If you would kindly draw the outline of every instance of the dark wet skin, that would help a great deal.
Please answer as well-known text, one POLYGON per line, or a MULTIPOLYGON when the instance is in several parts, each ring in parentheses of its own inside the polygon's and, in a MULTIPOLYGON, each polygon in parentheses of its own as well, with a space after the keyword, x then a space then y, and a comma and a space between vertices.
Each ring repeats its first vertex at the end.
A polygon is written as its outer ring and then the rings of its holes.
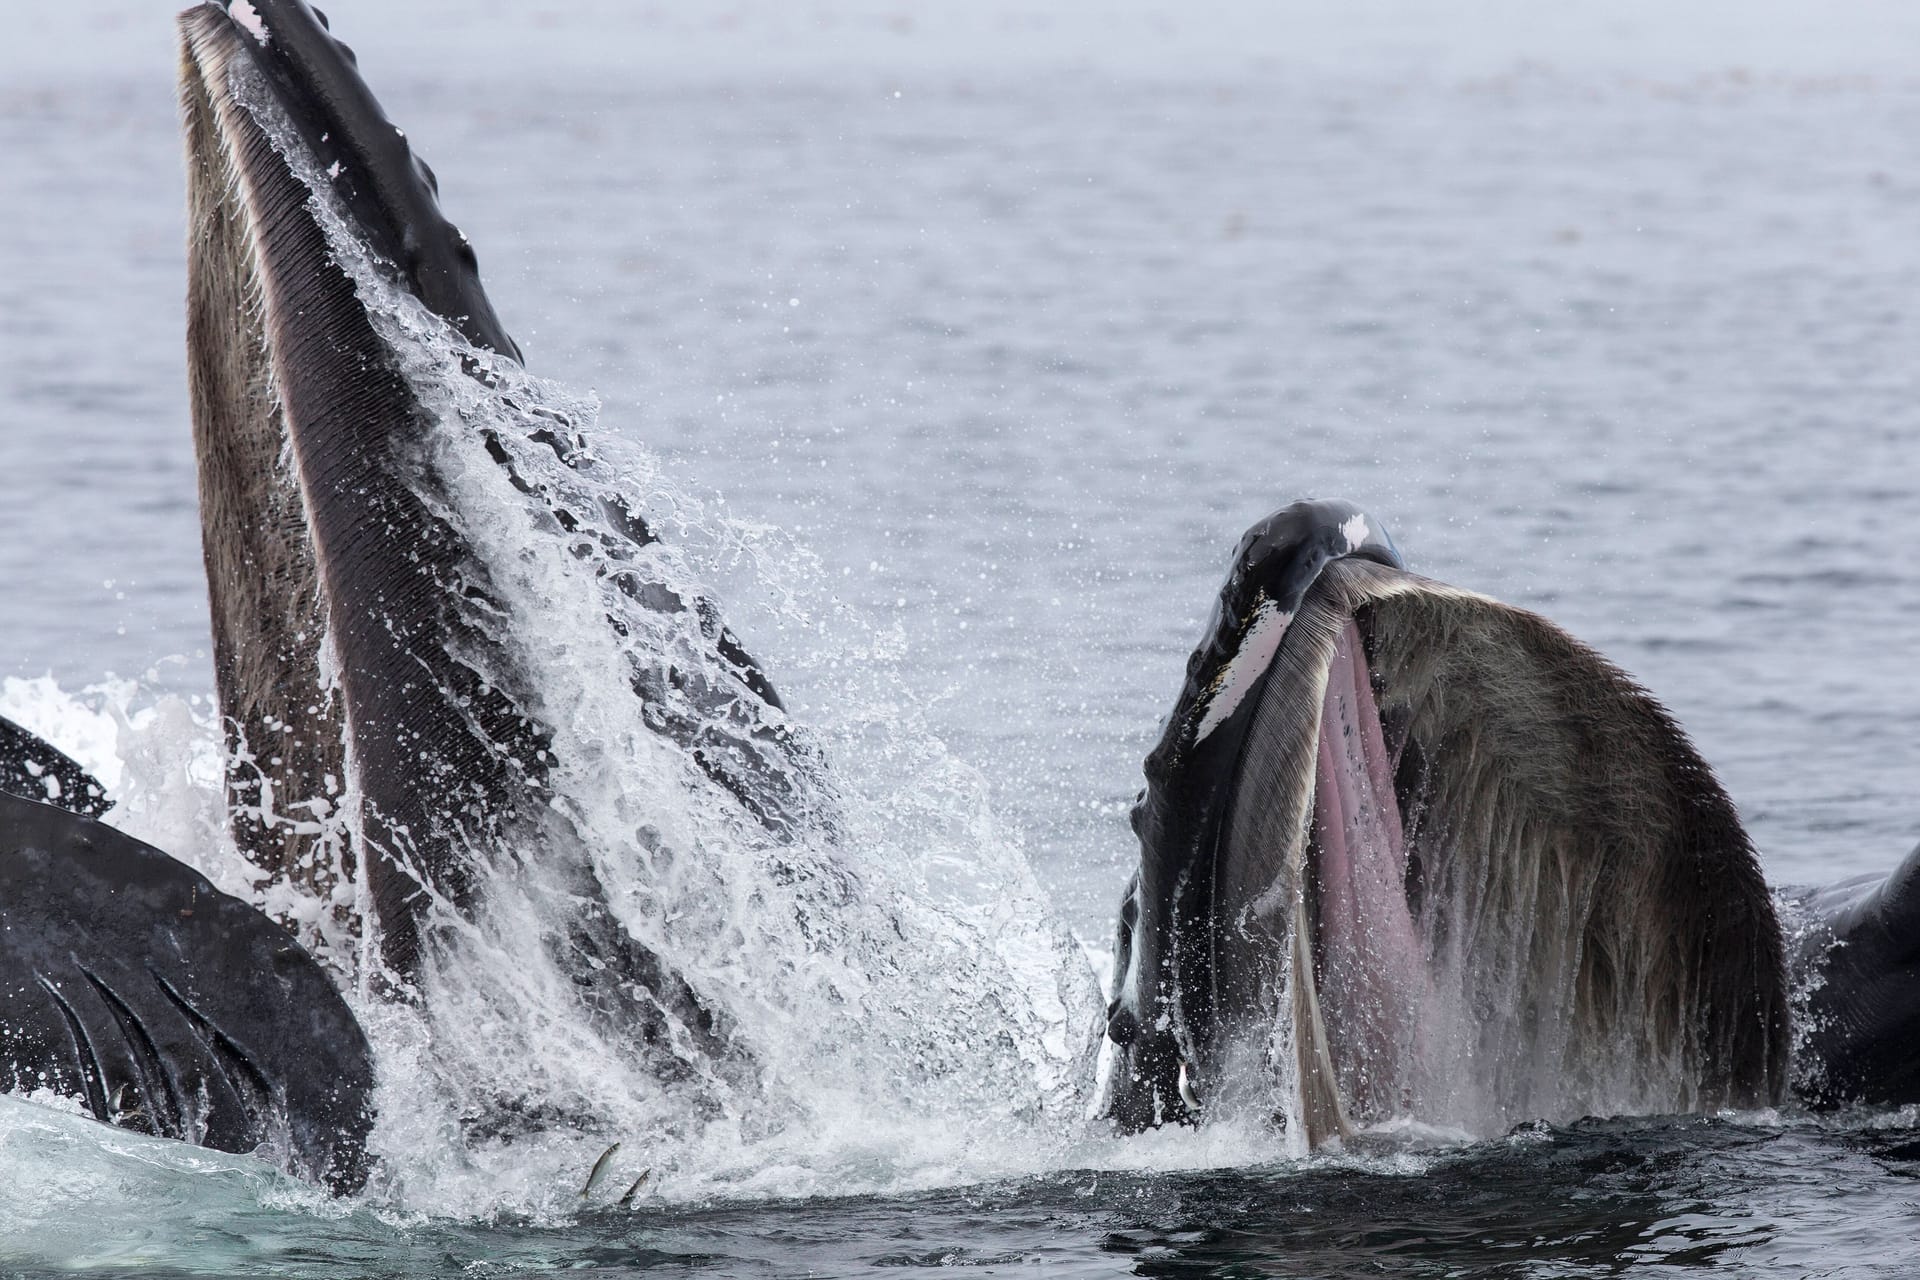
POLYGON ((1898 1105, 1920 1101, 1920 849, 1916 849, 1887 878, 1862 877, 1808 893, 1800 902, 1814 921, 1793 961, 1807 989, 1808 1059, 1799 1088, 1812 1100, 1829 1106, 1853 1102, 1898 1105))
POLYGON ((252 0, 251 8, 270 37, 263 43, 249 39, 249 52, 325 170, 376 253, 401 271, 406 287, 476 345, 520 359, 520 350, 498 319, 480 281, 476 256, 465 236, 439 210, 435 175, 410 147, 403 132, 388 119, 359 74, 352 49, 332 36, 324 15, 299 0, 252 0))
MULTIPOLYGON (((1379 547, 1350 547, 1343 531, 1361 512, 1342 502, 1295 503, 1258 524, 1242 539, 1205 637, 1190 659, 1185 684, 1160 743, 1146 761, 1147 786, 1132 814, 1143 857, 1122 903, 1116 950, 1116 996, 1109 1008, 1108 1037, 1117 1048, 1107 1115, 1124 1131, 1199 1119, 1178 1085, 1183 1065, 1202 1057, 1212 1034, 1242 1014, 1206 961, 1221 949, 1208 941, 1226 927, 1212 891, 1221 826, 1243 749, 1246 699, 1235 714, 1208 718, 1208 701, 1253 635, 1251 617, 1261 597, 1291 613, 1326 564, 1351 553, 1397 565, 1398 557, 1376 521, 1365 522, 1379 547)), ((1800 895, 1813 924, 1788 960, 1790 987, 1808 992, 1794 1086, 1802 1100, 1814 1106, 1920 1103, 1920 855, 1919 849, 1888 878, 1868 877, 1800 895)), ((1319 796, 1315 798, 1315 871, 1325 880, 1323 861, 1351 881, 1350 858, 1330 858, 1319 796)), ((1324 900, 1317 952, 1324 975, 1331 942, 1340 955, 1359 953, 1341 940, 1354 930, 1327 930, 1324 900)), ((1420 888, 1410 870, 1404 885, 1411 901, 1420 888)))
POLYGON ((282 1154, 288 1167, 343 1193, 364 1183, 374 1075, 369 1044, 327 974, 281 926, 169 856, 85 815, 0 793, 0 1090, 46 1089, 78 1099, 100 1121, 241 1154, 263 1146, 282 1154))

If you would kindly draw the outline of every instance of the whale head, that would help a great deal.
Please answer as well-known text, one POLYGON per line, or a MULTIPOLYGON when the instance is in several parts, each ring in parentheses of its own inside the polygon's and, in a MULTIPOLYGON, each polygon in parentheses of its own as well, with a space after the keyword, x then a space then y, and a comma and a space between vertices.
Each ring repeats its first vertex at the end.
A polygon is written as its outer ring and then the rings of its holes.
MULTIPOLYGON (((359 74, 353 50, 331 34, 324 14, 300 0, 212 0, 182 13, 184 107, 188 118, 190 178, 195 184, 224 175, 265 184, 274 161, 253 151, 249 122, 272 112, 293 129, 309 154, 299 158, 319 173, 382 269, 477 346, 520 359, 520 350, 499 321, 479 280, 476 256, 466 237, 440 210, 436 175, 412 149, 404 131, 390 121, 359 74), (191 132, 204 123, 213 135, 191 132)), ((271 275, 292 264, 286 248, 277 246, 256 264, 271 275)), ((303 210, 256 207, 249 212, 271 222, 307 218, 303 210)), ((270 140, 283 162, 293 158, 290 137, 270 140)), ((255 247, 273 243, 262 234, 255 247)))
POLYGON ((771 683, 642 516, 623 476, 586 443, 594 407, 528 374, 483 292, 466 239, 439 211, 433 178, 361 80, 352 54, 301 0, 234 0, 181 14, 181 94, 189 194, 189 367, 218 697, 229 740, 228 811, 237 847, 294 892, 300 928, 337 967, 385 987, 427 989, 447 970, 457 974, 483 903, 517 902, 538 916, 549 958, 598 1024, 664 1041, 663 1019, 677 1019, 712 1058, 734 1053, 714 1014, 667 961, 636 941, 610 906, 591 822, 555 798, 600 760, 606 738, 582 730, 578 709, 609 669, 623 675, 633 701, 604 700, 608 734, 647 753, 657 737, 776 842, 824 817, 831 805, 808 740, 789 726, 771 683), (535 638, 552 614, 578 621, 564 641, 604 655, 588 681, 535 638))
POLYGON ((1786 1020, 1780 933, 1753 851, 1724 792, 1666 712, 1622 672, 1539 616, 1408 573, 1380 524, 1348 503, 1296 503, 1254 526, 1243 539, 1147 772, 1133 819, 1142 859, 1122 905, 1108 1033, 1113 1049, 1105 1112, 1127 1130, 1239 1111, 1280 1122, 1309 1146, 1403 1115, 1487 1133, 1529 1118, 1629 1111, 1679 1111, 1775 1099, 1785 1082, 1786 1020))
POLYGON ((432 450, 437 417, 376 318, 378 295, 411 300, 415 328, 444 327, 476 379, 497 374, 519 354, 486 301, 466 239, 438 210, 433 178, 360 80, 353 55, 302 0, 239 0, 199 5, 181 14, 181 93, 189 203, 188 357, 218 694, 230 741, 229 805, 237 844, 259 864, 346 911, 348 884, 363 879, 389 964, 403 974, 414 966, 419 919, 431 903, 462 904, 471 891, 471 849, 495 842, 514 810, 532 808, 543 742, 484 627, 497 602, 486 571, 453 523, 432 450))

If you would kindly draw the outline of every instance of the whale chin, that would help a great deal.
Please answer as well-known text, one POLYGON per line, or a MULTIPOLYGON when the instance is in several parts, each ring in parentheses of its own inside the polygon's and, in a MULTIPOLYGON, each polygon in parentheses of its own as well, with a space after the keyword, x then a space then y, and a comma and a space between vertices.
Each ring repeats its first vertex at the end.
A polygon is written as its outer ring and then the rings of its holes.
POLYGON ((1618 669, 1541 617, 1407 572, 1377 524, 1344 503, 1290 507, 1249 532, 1147 774, 1134 819, 1142 860, 1124 907, 1108 1036, 1116 1045, 1105 1109, 1125 1129, 1237 1110, 1280 1121, 1313 1145, 1401 1115, 1490 1133, 1527 1118, 1700 1110, 1777 1101, 1787 1078, 1786 990, 1779 928, 1752 849, 1724 792, 1663 708, 1618 669))

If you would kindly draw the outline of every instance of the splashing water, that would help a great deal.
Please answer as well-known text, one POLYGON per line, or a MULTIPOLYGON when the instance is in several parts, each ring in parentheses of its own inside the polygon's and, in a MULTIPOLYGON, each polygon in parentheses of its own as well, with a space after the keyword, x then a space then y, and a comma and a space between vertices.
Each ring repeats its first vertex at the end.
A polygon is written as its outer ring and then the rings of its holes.
MULTIPOLYGON (((1097 995, 1078 948, 1049 910, 1024 858, 987 813, 982 782, 933 743, 899 727, 898 703, 858 699, 817 747, 773 711, 777 730, 803 744, 790 754, 769 747, 763 726, 739 723, 738 705, 701 699, 726 679, 712 657, 710 608, 688 559, 665 542, 636 547, 611 526, 625 514, 696 511, 642 454, 557 451, 544 440, 561 423, 571 442, 594 424, 594 405, 497 360, 483 385, 462 366, 487 359, 365 270, 357 282, 413 385, 441 422, 434 448, 456 521, 491 571, 514 623, 507 640, 522 672, 537 673, 530 710, 554 732, 554 802, 626 931, 723 1014, 747 1065, 715 1063, 679 1036, 645 1053, 577 1006, 570 977, 540 942, 559 928, 547 895, 525 891, 538 869, 508 863, 491 874, 478 927, 428 981, 428 1026, 409 1038, 422 1078, 388 1072, 381 1112, 409 1117, 398 1143, 376 1142, 413 1204, 468 1176, 443 1162, 412 1159, 425 1124, 450 1134, 461 1103, 505 1093, 560 1105, 591 1136, 553 1139, 561 1171, 578 1172, 602 1142, 622 1138, 655 1177, 764 1185, 769 1172, 845 1185, 848 1161, 889 1182, 908 1164, 957 1159, 925 1140, 930 1127, 968 1146, 979 1125, 1052 1147, 1081 1108, 1097 995), (783 833, 768 828, 674 738, 681 735, 748 759, 746 773, 794 818, 783 833), (515 479, 559 500, 573 519, 531 518, 515 479), (644 723, 635 685, 668 692, 664 726, 644 723)), ((526 1169, 525 1142, 465 1152, 468 1164, 526 1169)), ((707 519, 714 543, 744 547, 752 535, 707 519)), ((770 557, 757 576, 794 577, 794 566, 770 557)), ((817 625, 786 592, 789 625, 817 625)))
MULTIPOLYGON (((434 424, 428 446, 445 517, 472 546, 503 609, 500 642, 528 711, 552 731, 551 822, 567 847, 482 850, 478 910, 448 922, 454 939, 423 973, 418 1005, 380 1002, 359 982, 350 994, 379 1060, 376 1199, 414 1212, 571 1214, 596 1155, 621 1142, 600 1194, 614 1197, 648 1168, 647 1195, 779 1194, 923 1185, 1051 1166, 1081 1134, 1100 999, 1083 952, 1052 912, 1018 846, 987 809, 984 783, 919 725, 897 638, 834 605, 814 613, 822 576, 810 557, 771 533, 713 513, 631 446, 589 450, 596 404, 467 344, 370 262, 287 123, 260 94, 254 108, 310 188, 336 254, 434 424), (719 1053, 664 1008, 666 1032, 650 1043, 589 1007, 569 969, 565 937, 575 861, 590 869, 621 928, 683 979, 725 1029, 719 1053), (714 655, 718 613, 701 583, 703 568, 730 568, 765 593, 757 616, 817 641, 808 701, 830 709, 814 726, 714 693, 731 679, 714 655), (504 1104, 527 1122, 511 1129, 472 1124, 504 1104), (736 765, 725 778, 701 766, 701 752, 736 765), (636 516, 671 540, 632 537, 636 516)), ((116 803, 109 820, 200 868, 223 888, 317 931, 317 945, 351 978, 355 941, 327 931, 333 908, 284 883, 267 889, 225 833, 219 731, 212 708, 119 682, 65 695, 46 680, 6 684, 6 708, 93 767, 116 803)))

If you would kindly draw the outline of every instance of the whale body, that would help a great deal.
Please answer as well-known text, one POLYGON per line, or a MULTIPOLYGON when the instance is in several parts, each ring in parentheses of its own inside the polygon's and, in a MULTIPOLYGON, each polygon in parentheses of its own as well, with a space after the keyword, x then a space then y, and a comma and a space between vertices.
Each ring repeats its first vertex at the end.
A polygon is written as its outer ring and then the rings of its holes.
POLYGON ((1731 800, 1669 713, 1624 673, 1541 616, 1410 573, 1378 520, 1345 502, 1298 502, 1254 526, 1243 539, 1132 811, 1141 860, 1122 900, 1107 1034, 1114 1056, 1103 1111, 1124 1130, 1199 1119, 1203 1111, 1251 1111, 1295 1128, 1309 1146, 1405 1114, 1493 1133, 1519 1120, 1773 1105, 1794 1092, 1810 1103, 1920 1101, 1920 853, 1892 875, 1798 896, 1805 923, 1788 949, 1773 899, 1731 800), (1793 992, 1804 993, 1797 1036, 1789 1037, 1793 992))
POLYGON ((76 1100, 98 1121, 237 1153, 268 1151, 283 1167, 344 1193, 365 1182, 374 1072, 368 1041, 328 974, 285 928, 175 859, 96 820, 104 790, 78 764, 16 724, 0 719, 0 778, 62 779, 35 800, 0 789, 0 1091, 57 1093, 76 1100))

